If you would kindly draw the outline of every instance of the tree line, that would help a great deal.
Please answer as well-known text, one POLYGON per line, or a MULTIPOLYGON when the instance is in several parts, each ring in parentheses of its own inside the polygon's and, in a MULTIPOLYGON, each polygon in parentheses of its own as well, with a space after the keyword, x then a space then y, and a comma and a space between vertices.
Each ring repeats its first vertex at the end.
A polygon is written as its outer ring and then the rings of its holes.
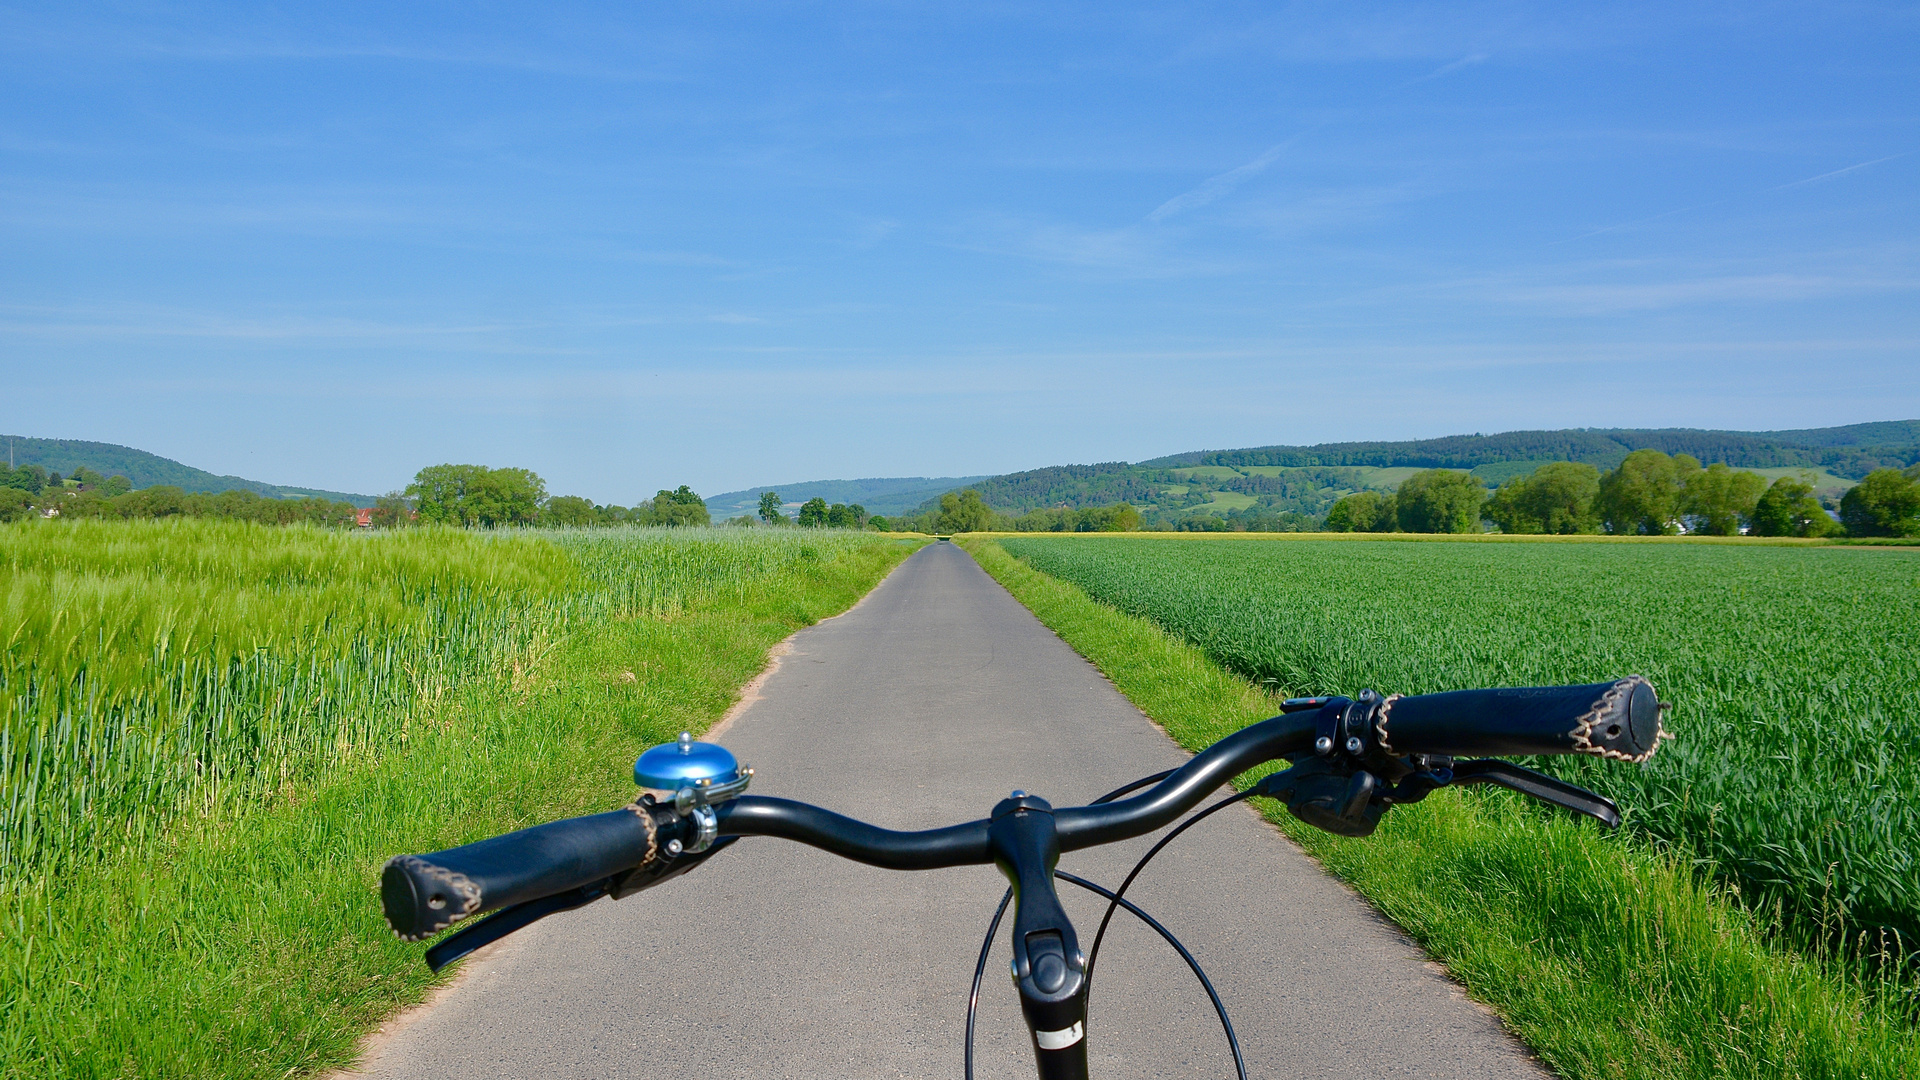
POLYGON ((1364 491, 1343 497, 1330 509, 1324 527, 1331 532, 1477 533, 1489 524, 1505 533, 1651 535, 1700 534, 1818 537, 1839 536, 1920 536, 1920 467, 1875 469, 1841 498, 1838 521, 1819 503, 1808 480, 1786 476, 1769 483, 1763 476, 1719 463, 1704 467, 1691 456, 1644 448, 1631 453, 1609 473, 1580 462, 1551 462, 1490 492, 1470 474, 1438 468, 1417 473, 1392 492, 1364 491))
POLYGON ((370 509, 322 498, 279 499, 240 489, 215 494, 189 493, 169 484, 134 490, 126 476, 103 477, 83 467, 66 478, 31 464, 13 468, 0 463, 0 522, 35 516, 66 519, 154 519, 178 516, 224 518, 276 524, 306 523, 343 529, 364 523, 377 529, 429 524, 489 528, 518 526, 583 527, 628 525, 705 526, 711 522, 704 500, 687 486, 661 491, 637 506, 599 505, 579 496, 550 496, 541 477, 527 469, 448 464, 423 468, 405 489, 382 496, 370 509))
POLYGON ((346 527, 354 524, 359 510, 349 502, 320 499, 273 499, 242 489, 215 494, 189 493, 174 485, 161 485, 135 490, 125 475, 103 476, 83 466, 66 477, 31 464, 13 468, 0 463, 0 523, 34 517, 73 519, 149 519, 176 516, 229 518, 271 524, 309 523, 327 527, 346 527))
POLYGON ((1138 530, 1142 524, 1142 515, 1136 507, 1124 501, 1104 506, 1034 508, 1015 516, 992 507, 977 487, 943 494, 935 507, 895 519, 891 525, 895 530, 937 534, 994 531, 1019 532, 1121 532, 1138 530))

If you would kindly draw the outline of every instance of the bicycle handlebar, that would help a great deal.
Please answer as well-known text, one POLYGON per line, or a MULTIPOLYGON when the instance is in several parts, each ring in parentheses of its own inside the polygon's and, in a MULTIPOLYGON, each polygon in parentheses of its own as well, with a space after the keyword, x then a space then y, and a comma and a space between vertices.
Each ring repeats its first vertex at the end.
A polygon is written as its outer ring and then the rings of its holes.
MULTIPOLYGON (((1053 809, 1059 851, 1078 850, 1143 835, 1170 823, 1233 778, 1270 760, 1318 755, 1389 766, 1404 755, 1529 754, 1587 753, 1622 761, 1646 761, 1660 741, 1660 705, 1648 680, 1634 676, 1612 682, 1569 687, 1474 690, 1408 697, 1335 698, 1249 726, 1216 742, 1141 795, 1104 804, 1053 809)), ((680 852, 667 838, 683 821, 672 807, 641 801, 617 811, 558 821, 440 852, 394 857, 383 870, 382 899, 389 924, 405 940, 420 940, 472 915, 604 882, 616 897, 670 876, 650 871, 680 852)), ((798 841, 862 863, 890 869, 922 870, 992 862, 988 819, 924 831, 891 831, 801 801, 742 795, 714 807, 720 837, 773 836, 798 841)))
POLYGON ((1647 761, 1659 743, 1661 705, 1649 680, 1632 676, 1611 682, 1575 686, 1466 690, 1411 697, 1392 697, 1383 702, 1376 719, 1378 740, 1392 753, 1418 753, 1450 755, 1535 755, 1585 753, 1632 763, 1647 761))
POLYGON ((660 851, 659 824, 649 807, 636 803, 614 811, 552 822, 436 853, 395 857, 384 866, 381 885, 383 910, 392 929, 404 941, 425 939, 472 915, 561 893, 614 875, 654 860, 660 851))

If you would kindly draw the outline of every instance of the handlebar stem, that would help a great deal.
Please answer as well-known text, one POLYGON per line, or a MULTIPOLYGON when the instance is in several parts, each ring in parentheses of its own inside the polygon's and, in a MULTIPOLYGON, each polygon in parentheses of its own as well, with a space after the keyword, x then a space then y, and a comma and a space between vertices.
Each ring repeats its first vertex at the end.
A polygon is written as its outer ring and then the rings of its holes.
POLYGON ((1041 1080, 1087 1080, 1086 1011, 1086 959, 1056 892, 1053 873, 1060 854, 1053 811, 1046 800, 1017 791, 996 805, 989 820, 989 838, 994 860, 1013 886, 1017 903, 1012 933, 1012 974, 1018 989, 1041 1080))

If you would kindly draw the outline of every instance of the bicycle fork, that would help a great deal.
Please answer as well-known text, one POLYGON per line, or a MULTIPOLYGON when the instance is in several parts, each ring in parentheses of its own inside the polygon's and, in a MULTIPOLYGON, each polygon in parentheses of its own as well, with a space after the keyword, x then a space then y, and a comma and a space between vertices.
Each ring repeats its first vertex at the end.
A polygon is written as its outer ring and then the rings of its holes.
POLYGON ((992 809, 988 834, 993 858, 1014 889, 1016 907, 1012 935, 1012 972, 1031 1039, 1041 1080, 1089 1080, 1085 1024, 1087 995, 1086 958, 1055 890, 1054 872, 1060 853, 1051 805, 1046 800, 1017 791, 992 809))

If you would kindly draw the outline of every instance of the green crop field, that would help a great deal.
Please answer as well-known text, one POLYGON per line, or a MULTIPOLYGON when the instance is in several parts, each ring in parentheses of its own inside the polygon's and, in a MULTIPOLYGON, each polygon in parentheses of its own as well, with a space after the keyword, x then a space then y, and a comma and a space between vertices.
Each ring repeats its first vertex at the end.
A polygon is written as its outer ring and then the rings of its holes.
POLYGON ((218 521, 26 522, 0 527, 0 938, 0 1076, 289 1076, 346 1064, 360 1035, 395 1007, 420 999, 429 982, 417 952, 394 942, 379 919, 375 880, 386 855, 445 847, 556 817, 605 808, 631 795, 630 763, 640 749, 716 720, 780 637, 852 603, 915 546, 874 534, 786 530, 613 530, 485 533, 426 529, 368 535, 218 521))
POLYGON ((1290 694, 1352 693, 1364 687, 1410 694, 1471 687, 1591 682, 1632 673, 1648 675, 1669 702, 1673 739, 1644 769, 1552 758, 1545 766, 1617 799, 1634 828, 1682 843, 1757 903, 1778 903, 1794 919, 1860 928, 1891 927, 1920 942, 1920 737, 1920 562, 1905 552, 1731 545, 1209 542, 1008 537, 999 541, 1011 553, 1126 612, 1148 618, 1244 677, 1290 694))

